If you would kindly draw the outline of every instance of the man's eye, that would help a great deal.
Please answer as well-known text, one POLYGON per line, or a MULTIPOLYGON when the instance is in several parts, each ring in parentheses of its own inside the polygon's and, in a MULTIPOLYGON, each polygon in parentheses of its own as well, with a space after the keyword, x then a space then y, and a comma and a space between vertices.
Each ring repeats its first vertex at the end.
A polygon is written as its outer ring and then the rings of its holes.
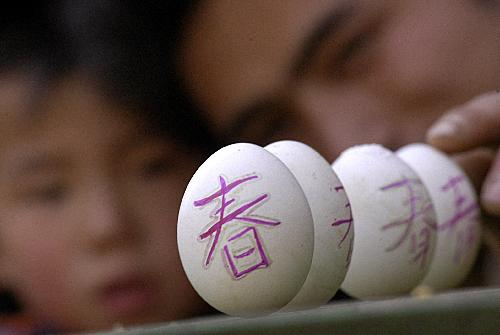
POLYGON ((346 42, 340 51, 334 58, 332 65, 332 75, 341 79, 350 76, 361 76, 366 73, 370 64, 372 56, 369 50, 373 43, 376 32, 375 30, 366 30, 354 36, 346 42))
POLYGON ((363 33, 359 35, 358 35, 351 39, 344 49, 341 55, 341 61, 347 61, 355 56, 357 52, 361 50, 366 46, 367 42, 367 38, 368 34, 367 33, 363 33))

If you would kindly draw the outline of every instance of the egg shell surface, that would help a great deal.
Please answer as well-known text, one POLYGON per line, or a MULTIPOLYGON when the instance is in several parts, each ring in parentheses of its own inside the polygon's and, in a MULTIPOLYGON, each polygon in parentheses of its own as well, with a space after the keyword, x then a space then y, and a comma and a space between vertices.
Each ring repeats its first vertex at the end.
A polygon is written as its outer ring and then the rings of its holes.
POLYGON ((280 159, 290 170, 296 178, 302 188, 310 206, 314 224, 314 251, 310 271, 300 291, 282 310, 289 310, 316 307, 328 302, 335 294, 344 278, 348 267, 352 248, 353 236, 352 220, 349 201, 341 183, 328 162, 317 152, 306 144, 294 141, 278 141, 264 148, 280 159))
POLYGON ((435 226, 436 219, 433 207, 425 187, 413 171, 391 151, 377 144, 368 144, 353 147, 344 151, 332 166, 343 184, 350 201, 354 222, 354 243, 350 266, 341 287, 347 294, 359 298, 373 298, 385 296, 394 296, 407 293, 421 282, 428 269, 435 245, 435 231, 430 227, 435 226))
POLYGON ((309 272, 314 249, 314 228, 310 209, 302 189, 288 168, 276 157, 260 146, 246 143, 237 143, 222 148, 207 159, 198 169, 188 184, 180 206, 177 229, 178 247, 184 269, 195 290, 212 306, 228 315, 247 316, 268 314, 280 309, 292 300, 302 286, 309 272))
POLYGON ((471 182, 459 166, 443 153, 426 144, 414 143, 397 150, 397 155, 410 165, 419 176, 429 191, 437 216, 437 247, 430 268, 422 283, 436 290, 442 290, 455 287, 463 281, 471 269, 477 256, 480 243, 481 228, 480 211, 477 196, 471 182))

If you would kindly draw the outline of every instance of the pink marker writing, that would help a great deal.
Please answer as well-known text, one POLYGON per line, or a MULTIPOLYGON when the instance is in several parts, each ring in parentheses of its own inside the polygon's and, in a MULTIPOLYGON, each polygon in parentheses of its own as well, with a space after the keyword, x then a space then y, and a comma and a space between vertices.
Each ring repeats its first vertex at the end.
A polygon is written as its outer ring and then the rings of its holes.
POLYGON ((261 205, 269 198, 269 194, 263 194, 241 204, 237 206, 234 198, 227 199, 228 194, 234 189, 251 180, 257 179, 258 175, 251 175, 236 180, 228 184, 223 176, 219 176, 220 188, 212 194, 200 200, 194 201, 194 207, 202 207, 220 198, 220 206, 215 213, 218 217, 216 222, 211 225, 208 229, 199 235, 199 239, 203 240, 209 237, 212 238, 204 265, 208 267, 212 260, 214 252, 221 238, 223 226, 230 224, 243 223, 242 230, 234 234, 227 239, 227 243, 223 248, 226 261, 234 276, 237 279, 252 271, 269 265, 269 261, 264 252, 264 248, 256 230, 252 225, 258 225, 275 226, 281 223, 276 220, 253 216, 249 214, 256 206, 261 205))
POLYGON ((404 176, 402 179, 381 187, 382 192, 397 189, 404 189, 406 192, 405 203, 408 207, 409 211, 408 215, 405 217, 382 226, 381 230, 384 231, 398 227, 404 226, 403 231, 393 244, 387 247, 385 251, 390 252, 400 248, 403 243, 410 240, 410 246, 409 251, 412 256, 412 261, 416 262, 420 261, 420 266, 424 266, 429 255, 431 243, 431 232, 436 229, 436 222, 432 215, 433 207, 429 197, 425 196, 423 183, 418 179, 411 179, 404 176), (421 220, 426 224, 419 231, 415 231, 414 227, 417 220, 421 220))
MULTIPOLYGON (((348 201, 345 205, 349 212, 347 217, 345 218, 335 220, 332 224, 332 226, 336 227, 340 226, 347 225, 346 231, 341 239, 338 244, 339 249, 348 236, 352 228, 353 220, 352 212, 350 203, 348 201)), ((349 248, 346 260, 346 267, 349 266, 352 254, 353 246, 353 236, 349 240, 349 248)), ((334 188, 336 192, 344 191, 344 186, 338 186, 334 188)))
POLYGON ((438 232, 446 231, 451 232, 456 230, 456 243, 454 260, 457 264, 474 246, 477 238, 476 229, 477 220, 479 213, 479 205, 474 199, 466 196, 462 189, 465 185, 465 178, 461 175, 451 177, 441 188, 442 193, 448 193, 453 199, 454 211, 451 217, 438 226, 438 232))

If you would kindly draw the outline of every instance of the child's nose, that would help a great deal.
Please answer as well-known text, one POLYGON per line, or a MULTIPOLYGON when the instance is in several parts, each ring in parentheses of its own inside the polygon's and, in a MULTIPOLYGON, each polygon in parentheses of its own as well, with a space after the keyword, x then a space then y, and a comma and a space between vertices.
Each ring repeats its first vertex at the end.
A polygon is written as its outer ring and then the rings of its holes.
POLYGON ((126 201, 126 197, 122 196, 119 187, 115 187, 110 185, 98 185, 91 191, 87 202, 86 217, 82 218, 82 226, 83 232, 91 246, 96 249, 106 249, 119 244, 129 243, 138 236, 136 230, 137 228, 133 221, 133 213, 131 213, 131 206, 127 206, 126 201))

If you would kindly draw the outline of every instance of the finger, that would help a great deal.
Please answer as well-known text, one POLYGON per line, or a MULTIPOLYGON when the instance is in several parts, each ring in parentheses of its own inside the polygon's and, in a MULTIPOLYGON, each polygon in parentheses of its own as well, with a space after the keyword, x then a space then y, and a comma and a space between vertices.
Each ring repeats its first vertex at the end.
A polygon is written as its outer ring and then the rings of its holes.
POLYGON ((492 163, 495 158, 495 151, 489 148, 476 148, 476 149, 458 154, 453 156, 454 161, 460 165, 464 171, 471 181, 477 193, 479 194, 481 190, 481 186, 485 180, 489 170, 492 163))
POLYGON ((481 195, 481 200, 483 208, 489 213, 495 216, 500 217, 500 152, 497 152, 496 157, 489 171, 482 188, 481 195))
POLYGON ((500 91, 496 92, 488 93, 480 96, 463 105, 451 110, 439 119, 429 130, 427 134, 427 141, 432 145, 446 152, 458 152, 470 149, 474 147, 500 143, 500 91))

